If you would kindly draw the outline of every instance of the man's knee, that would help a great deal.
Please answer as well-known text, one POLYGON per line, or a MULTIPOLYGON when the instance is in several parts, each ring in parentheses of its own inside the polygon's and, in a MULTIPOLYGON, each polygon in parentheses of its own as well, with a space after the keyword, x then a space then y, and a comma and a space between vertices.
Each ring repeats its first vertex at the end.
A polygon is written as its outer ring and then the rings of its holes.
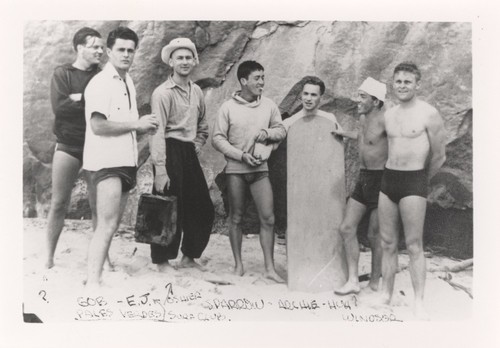
POLYGON ((355 226, 346 223, 342 223, 339 229, 341 234, 344 239, 348 239, 351 238, 356 235, 356 230, 355 226))
POLYGON ((69 205, 70 197, 65 197, 61 196, 57 195, 59 196, 52 196, 51 207, 55 214, 65 214, 66 212, 67 206, 69 205))
POLYGON ((264 215, 260 217, 260 222, 262 225, 269 226, 274 226, 275 222, 275 217, 273 213, 269 214, 264 214, 264 215))
POLYGON ((381 237, 381 246, 384 252, 387 253, 395 253, 397 252, 398 244, 396 239, 394 238, 381 237))
POLYGON ((423 253, 423 244, 422 240, 418 239, 412 239, 406 241, 406 247, 409 255, 412 256, 417 256, 422 253, 423 253))
POLYGON ((229 215, 229 219, 232 224, 238 225, 241 223, 243 216, 243 212, 238 210, 236 211, 231 211, 229 215))
POLYGON ((64 213, 69 202, 69 199, 60 198, 58 199, 53 199, 52 202, 52 209, 57 213, 64 213))
POLYGON ((103 231, 103 233, 107 236, 111 236, 118 230, 120 222, 117 217, 111 217, 113 218, 99 219, 98 217, 97 225, 97 229, 103 231))
POLYGON ((121 218, 120 217, 120 212, 119 210, 114 212, 113 213, 109 212, 106 214, 99 214, 98 210, 96 216, 97 218, 97 229, 104 230, 106 234, 110 233, 113 234, 119 227, 121 218))

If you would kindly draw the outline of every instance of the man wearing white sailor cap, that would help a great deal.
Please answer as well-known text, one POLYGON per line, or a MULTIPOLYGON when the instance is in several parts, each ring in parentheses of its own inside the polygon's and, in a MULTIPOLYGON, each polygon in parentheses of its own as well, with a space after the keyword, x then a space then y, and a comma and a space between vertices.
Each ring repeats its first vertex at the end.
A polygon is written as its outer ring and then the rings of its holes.
POLYGON ((368 76, 359 88, 357 95, 357 111, 360 116, 360 127, 359 132, 338 130, 333 132, 339 135, 353 139, 358 139, 360 170, 358 181, 348 201, 346 211, 340 229, 344 244, 348 268, 348 281, 334 292, 339 295, 356 294, 360 292, 360 287, 358 275, 359 245, 356 234, 358 225, 366 212, 370 213, 369 218, 368 235, 372 253, 372 267, 368 290, 377 291, 381 274, 381 260, 382 254, 377 211, 381 180, 387 158, 388 148, 387 136, 384 125, 384 105, 386 93, 386 85, 368 76))
POLYGON ((158 132, 150 138, 150 149, 154 170, 154 192, 172 195, 178 198, 177 230, 174 240, 168 247, 151 244, 151 255, 153 263, 158 265, 159 271, 167 271, 172 268, 168 261, 177 258, 179 245, 183 255, 177 266, 203 268, 193 260, 199 258, 208 243, 214 219, 214 209, 203 173, 197 156, 208 138, 208 128, 204 95, 200 87, 190 80, 190 74, 199 60, 194 42, 187 38, 175 38, 161 50, 161 57, 164 63, 169 65, 173 71, 166 81, 156 88, 151 99, 152 110, 159 118, 158 132))

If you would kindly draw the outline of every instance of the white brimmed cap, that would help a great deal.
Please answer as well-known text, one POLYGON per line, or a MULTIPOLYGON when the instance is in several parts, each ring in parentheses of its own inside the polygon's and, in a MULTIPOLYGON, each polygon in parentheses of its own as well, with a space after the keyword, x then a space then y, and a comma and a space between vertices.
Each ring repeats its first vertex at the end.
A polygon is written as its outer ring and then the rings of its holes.
POLYGON ((385 102, 386 92, 387 92, 387 88, 385 83, 382 83, 370 77, 368 77, 362 84, 359 88, 359 90, 361 90, 374 97, 383 102, 385 102))
POLYGON ((194 44, 190 39, 186 38, 177 38, 172 40, 169 44, 163 47, 161 54, 162 61, 167 64, 168 64, 172 53, 176 50, 182 48, 188 49, 193 52, 195 62, 197 63, 199 62, 197 53, 196 48, 194 44))

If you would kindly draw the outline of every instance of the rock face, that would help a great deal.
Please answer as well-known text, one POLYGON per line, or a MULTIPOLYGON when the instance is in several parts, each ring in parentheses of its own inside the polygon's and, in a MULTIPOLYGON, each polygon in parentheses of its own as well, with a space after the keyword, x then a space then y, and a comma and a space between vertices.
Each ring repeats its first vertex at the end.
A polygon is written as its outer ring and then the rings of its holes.
MULTIPOLYGON (((210 129, 220 104, 240 87, 235 76, 238 64, 245 60, 256 60, 266 68, 265 94, 279 105, 284 118, 294 113, 299 105, 298 95, 303 77, 310 75, 320 76, 326 83, 326 92, 322 100, 322 109, 334 113, 344 129, 355 129, 358 123, 353 96, 361 82, 369 76, 388 83, 388 95, 392 94, 390 82, 394 67, 402 61, 413 60, 422 71, 420 97, 439 109, 444 119, 447 133, 447 160, 442 170, 432 181, 429 202, 440 209, 472 210, 472 86, 471 24, 467 23, 339 22, 299 21, 294 22, 218 21, 34 21, 25 23, 24 38, 24 162, 23 171, 24 199, 23 216, 46 216, 50 204, 51 188, 51 163, 55 139, 52 133, 53 116, 49 103, 49 83, 55 66, 74 60, 71 44, 72 35, 82 26, 94 27, 106 37, 108 32, 119 25, 127 25, 138 33, 140 42, 131 73, 136 85, 140 115, 150 112, 149 100, 154 88, 166 79, 171 70, 160 59, 161 48, 176 36, 188 37, 197 45, 201 64, 194 70, 193 79, 204 89, 210 129)), ((224 204, 215 178, 223 169, 225 163, 223 157, 211 147, 209 139, 201 154, 200 160, 219 216, 225 215, 224 204)), ((140 141, 140 162, 144 164, 140 170, 138 187, 132 194, 123 222, 134 225, 139 194, 150 189, 152 179, 147 140, 144 136, 140 141)), ((90 218, 90 213, 85 198, 85 183, 80 179, 75 186, 68 218, 90 218)), ((356 141, 348 141, 345 146, 347 191, 351 192, 358 170, 356 141)), ((283 207, 282 176, 279 171, 271 174, 276 198, 276 212, 279 230, 284 231, 283 221, 287 207, 283 207)), ((271 167, 282 168, 285 149, 279 149, 270 160, 271 167)), ((247 230, 256 231, 256 214, 251 214, 247 230)), ((395 102, 389 100, 387 106, 395 102)))

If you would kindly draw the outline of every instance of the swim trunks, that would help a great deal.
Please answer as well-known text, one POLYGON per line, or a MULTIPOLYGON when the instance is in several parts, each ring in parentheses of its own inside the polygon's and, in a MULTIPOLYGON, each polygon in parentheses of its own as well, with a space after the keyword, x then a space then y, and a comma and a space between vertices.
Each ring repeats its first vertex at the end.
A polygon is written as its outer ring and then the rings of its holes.
POLYGON ((384 173, 382 178, 381 191, 389 197, 389 199, 395 203, 399 203, 402 198, 409 196, 419 196, 427 199, 427 175, 425 169, 414 171, 402 171, 385 168, 384 173))
POLYGON ((127 192, 133 189, 136 185, 136 179, 137 167, 124 166, 126 167, 122 167, 104 168, 97 171, 90 171, 91 178, 93 185, 97 186, 98 183, 103 180, 112 177, 117 177, 121 179, 122 185, 122 192, 127 192))
POLYGON ((239 174, 235 173, 226 174, 229 175, 236 175, 241 177, 246 183, 250 185, 258 181, 267 177, 269 177, 269 175, 268 171, 263 171, 263 172, 243 173, 239 174))
POLYGON ((351 198, 362 204, 366 206, 369 211, 376 209, 378 205, 378 201, 382 178, 384 170, 376 170, 360 169, 360 171, 357 183, 351 195, 351 198))
POLYGON ((77 159, 82 163, 83 161, 83 146, 73 145, 69 145, 60 143, 56 143, 55 151, 60 151, 65 153, 77 159))

